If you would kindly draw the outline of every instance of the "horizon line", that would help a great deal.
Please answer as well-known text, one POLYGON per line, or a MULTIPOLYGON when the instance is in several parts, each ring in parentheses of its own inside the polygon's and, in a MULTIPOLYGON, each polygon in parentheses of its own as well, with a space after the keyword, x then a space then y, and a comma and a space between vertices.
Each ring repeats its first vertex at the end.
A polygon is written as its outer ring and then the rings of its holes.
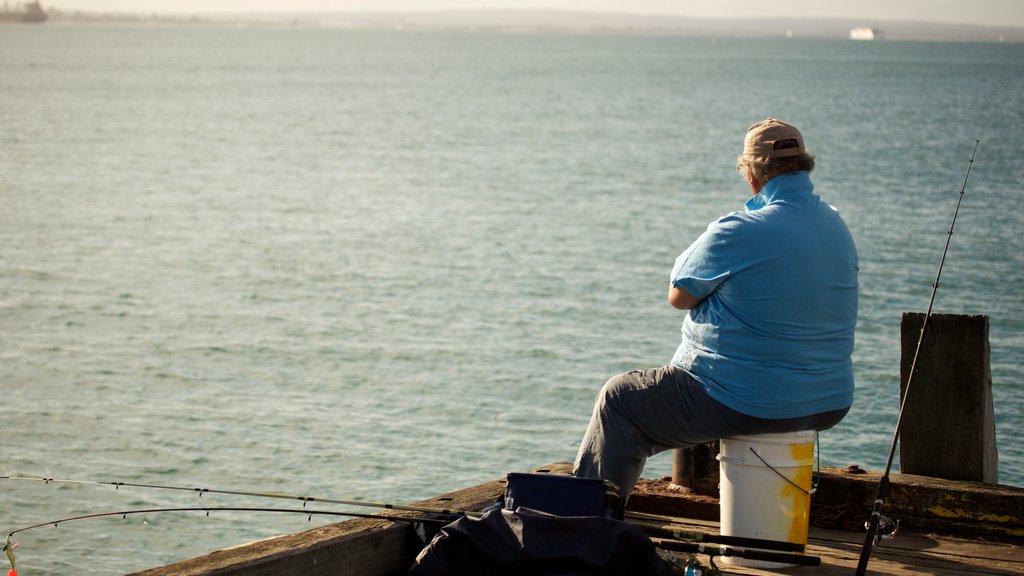
POLYGON ((633 12, 622 10, 514 8, 463 8, 405 9, 384 8, 378 9, 294 10, 279 8, 204 11, 186 10, 118 10, 70 9, 50 6, 43 9, 52 14, 166 16, 216 16, 220 17, 253 15, 274 16, 315 16, 360 14, 365 15, 404 15, 477 14, 539 14, 581 15, 706 22, 806 21, 859 23, 863 25, 877 25, 886 24, 942 26, 961 28, 969 27, 999 29, 1014 29, 1024 31, 1024 24, 994 24, 928 20, 887 19, 883 18, 864 18, 849 16, 750 16, 734 17, 712 16, 690 16, 678 14, 633 12))

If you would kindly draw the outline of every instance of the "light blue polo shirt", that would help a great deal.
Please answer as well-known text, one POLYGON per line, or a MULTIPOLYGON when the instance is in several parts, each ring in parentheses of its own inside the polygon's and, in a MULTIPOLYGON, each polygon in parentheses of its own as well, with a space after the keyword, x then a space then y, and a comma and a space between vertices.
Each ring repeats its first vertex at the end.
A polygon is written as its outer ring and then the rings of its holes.
POLYGON ((816 196, 808 172, 794 172, 775 177, 740 210, 712 222, 704 233, 676 260, 670 283, 703 300, 687 314, 682 327, 682 340, 671 363, 690 372, 714 399, 739 412, 755 417, 775 419, 800 417, 849 407, 852 403, 854 384, 851 358, 858 305, 858 258, 854 241, 839 212, 816 196))

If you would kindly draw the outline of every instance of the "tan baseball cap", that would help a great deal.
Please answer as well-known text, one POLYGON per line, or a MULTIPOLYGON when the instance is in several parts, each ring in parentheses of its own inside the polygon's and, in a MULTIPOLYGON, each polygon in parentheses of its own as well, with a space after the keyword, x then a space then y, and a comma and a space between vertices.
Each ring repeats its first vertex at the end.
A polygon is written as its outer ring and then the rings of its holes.
POLYGON ((805 144, 801 134, 797 128, 783 121, 773 118, 768 118, 751 126, 745 137, 743 155, 747 157, 775 159, 780 158, 794 157, 805 153, 805 144))

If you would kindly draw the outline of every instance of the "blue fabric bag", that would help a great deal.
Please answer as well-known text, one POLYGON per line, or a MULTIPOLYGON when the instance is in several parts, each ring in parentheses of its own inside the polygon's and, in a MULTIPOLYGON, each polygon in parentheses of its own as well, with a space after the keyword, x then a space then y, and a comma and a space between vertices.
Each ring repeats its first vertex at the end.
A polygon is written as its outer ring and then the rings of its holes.
POLYGON ((514 511, 520 508, 527 508, 560 517, 594 516, 622 519, 622 512, 617 487, 613 483, 596 479, 574 477, 569 475, 512 472, 507 474, 507 485, 504 498, 504 508, 514 511))

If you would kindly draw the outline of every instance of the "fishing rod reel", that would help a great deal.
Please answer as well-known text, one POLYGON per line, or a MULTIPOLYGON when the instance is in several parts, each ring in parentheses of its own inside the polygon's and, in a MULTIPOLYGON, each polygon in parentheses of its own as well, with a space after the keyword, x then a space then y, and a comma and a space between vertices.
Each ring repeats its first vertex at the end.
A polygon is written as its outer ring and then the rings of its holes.
MULTIPOLYGON (((894 540, 897 533, 900 527, 900 520, 891 518, 880 514, 878 517, 878 523, 877 532, 874 536, 874 542, 876 546, 883 540, 894 540)), ((867 520, 864 524, 865 530, 871 531, 871 522, 867 520)))
POLYGON ((684 556, 678 556, 672 551, 659 549, 659 556, 672 566, 672 571, 675 576, 722 576, 722 572, 714 562, 714 555, 709 555, 709 565, 706 565, 701 562, 696 554, 691 553, 684 556))
POLYGON ((694 555, 685 565, 684 576, 721 576, 722 572, 717 566, 714 561, 714 556, 709 557, 709 562, 710 566, 704 566, 694 555))

